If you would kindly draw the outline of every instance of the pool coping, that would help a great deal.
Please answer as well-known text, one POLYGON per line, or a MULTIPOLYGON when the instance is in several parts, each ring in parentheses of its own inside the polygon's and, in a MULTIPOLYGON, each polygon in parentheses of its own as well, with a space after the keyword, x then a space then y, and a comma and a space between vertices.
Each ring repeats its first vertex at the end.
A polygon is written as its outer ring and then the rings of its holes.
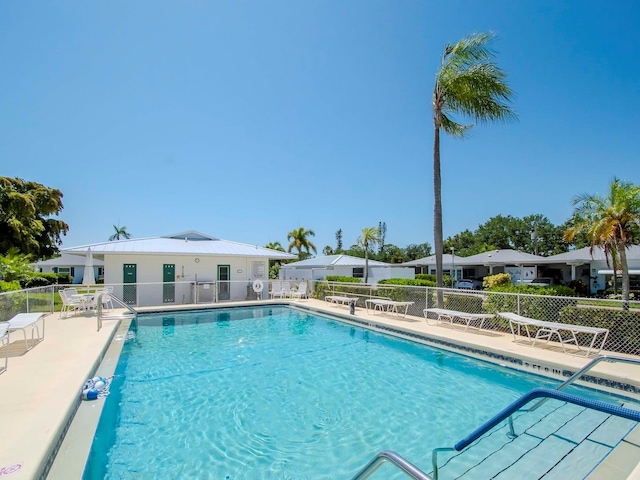
MULTIPOLYGON (((393 316, 368 314, 362 309, 356 309, 356 315, 350 315, 348 311, 326 305, 324 301, 314 300, 303 301, 262 300, 258 301, 231 302, 220 304, 205 304, 167 308, 137 308, 138 314, 251 307, 280 306, 296 308, 336 318, 341 321, 387 334, 469 356, 514 369, 547 377, 562 379, 581 368, 575 357, 562 358, 552 351, 551 358, 540 360, 540 353, 536 347, 530 349, 524 348, 526 353, 503 350, 490 346, 479 347, 473 333, 430 326, 425 334, 425 321, 416 317, 400 318, 393 316)), ((72 392, 72 398, 63 418, 59 423, 56 440, 49 447, 41 460, 39 474, 29 478, 81 478, 84 468, 103 402, 81 402, 76 392, 72 392), (80 472, 79 476, 60 474, 56 463, 66 452, 76 457, 80 453, 79 448, 86 452, 82 457, 81 471, 77 465, 72 472, 80 472), (76 429, 90 432, 89 440, 77 446, 72 440, 76 429), (75 416, 81 419, 84 415, 91 419, 93 427, 83 424, 74 425, 75 416)), ((119 321, 103 344, 102 350, 95 356, 91 371, 82 377, 82 383, 93 375, 111 376, 124 342, 113 342, 115 338, 128 329, 129 324, 119 321), (101 365, 105 358, 115 359, 110 371, 107 365, 101 365)), ((635 397, 640 390, 640 371, 634 374, 634 378, 616 376, 605 369, 594 376, 597 388, 621 395, 635 397)))

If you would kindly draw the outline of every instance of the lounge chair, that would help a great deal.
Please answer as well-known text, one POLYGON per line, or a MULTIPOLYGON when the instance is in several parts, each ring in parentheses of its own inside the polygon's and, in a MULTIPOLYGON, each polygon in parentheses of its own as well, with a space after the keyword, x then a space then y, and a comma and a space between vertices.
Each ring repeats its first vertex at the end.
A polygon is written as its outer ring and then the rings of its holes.
POLYGON ((555 335, 560 344, 564 353, 587 357, 593 354, 597 354, 604 348, 609 332, 607 328, 592 327, 538 320, 526 317, 510 312, 499 312, 498 315, 509 320, 512 333, 515 343, 524 343, 533 346, 540 340, 545 340, 547 344, 555 335), (580 345, 578 338, 579 333, 585 336, 592 335, 591 341, 588 345, 580 345), (566 344, 571 344, 578 348, 576 352, 567 351, 566 344), (528 327, 537 329, 534 338, 528 327))
POLYGON ((408 310, 409 306, 413 305, 414 302, 403 302, 384 299, 365 299, 365 307, 368 314, 369 312, 370 308, 375 315, 375 311, 394 313, 398 316, 401 314, 399 309, 404 307, 404 311, 402 312, 402 316, 406 317, 408 310))
POLYGON ((10 335, 8 322, 0 322, 0 341, 5 350, 5 363, 4 367, 0 372, 1 373, 7 370, 8 366, 8 356, 10 340, 9 335, 10 335))
POLYGON ((83 305, 82 301, 76 298, 72 298, 72 295, 77 295, 77 289, 67 289, 65 290, 60 290, 59 294, 62 301, 62 308, 60 314, 60 318, 67 318, 69 312, 75 313, 83 309, 83 305))
POLYGON ((44 318, 45 313, 41 312, 36 313, 21 313, 16 315, 7 322, 9 332, 13 332, 19 330, 23 332, 26 350, 29 350, 39 343, 44 340, 45 329, 44 318), (31 330, 31 346, 27 338, 26 331, 29 327, 31 330), (42 318, 42 332, 41 336, 37 322, 42 318), (37 336, 34 335, 35 332, 37 336))
POLYGON ((290 282, 286 281, 282 283, 282 298, 290 298, 292 293, 291 286, 290 282))
POLYGON ((293 291, 291 291, 290 296, 292 298, 304 299, 308 299, 307 287, 307 283, 305 282, 301 282, 298 286, 297 290, 293 291))
POLYGON ((275 298, 281 298, 283 297, 282 284, 280 281, 273 281, 271 287, 270 296, 272 299, 275 298))

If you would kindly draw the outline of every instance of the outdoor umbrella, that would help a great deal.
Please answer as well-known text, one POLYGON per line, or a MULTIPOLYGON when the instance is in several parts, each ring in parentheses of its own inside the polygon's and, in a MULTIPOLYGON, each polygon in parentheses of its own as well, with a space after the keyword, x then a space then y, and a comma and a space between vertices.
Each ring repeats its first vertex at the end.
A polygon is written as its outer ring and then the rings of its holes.
POLYGON ((87 286, 94 285, 96 281, 95 278, 94 271, 93 258, 92 253, 90 248, 89 248, 86 255, 82 284, 87 286))

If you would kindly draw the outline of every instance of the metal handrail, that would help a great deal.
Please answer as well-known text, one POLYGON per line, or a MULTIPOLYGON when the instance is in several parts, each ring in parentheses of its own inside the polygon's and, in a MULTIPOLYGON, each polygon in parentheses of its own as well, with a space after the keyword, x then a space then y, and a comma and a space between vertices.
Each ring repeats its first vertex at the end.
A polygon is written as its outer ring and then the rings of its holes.
POLYGON ((509 417, 528 403, 538 398, 549 398, 558 400, 623 418, 637 422, 640 422, 640 411, 629 409, 608 403, 590 399, 576 395, 565 393, 555 389, 541 388, 536 388, 525 394, 470 434, 458 442, 452 447, 438 448, 433 450, 432 454, 433 476, 434 480, 438 479, 437 451, 451 450, 460 451, 467 447, 501 422, 509 417))
POLYGON ((125 308, 135 317, 138 313, 127 304, 115 296, 107 292, 98 295, 96 301, 97 330, 98 332, 102 326, 102 318, 107 318, 102 316, 102 300, 105 295, 109 296, 111 300, 125 308))
POLYGON ((369 478, 385 461, 389 461, 414 480, 434 480, 430 476, 423 472, 415 466, 398 454, 392 451, 387 450, 379 453, 362 469, 351 479, 354 480, 363 480, 369 478))
MULTIPOLYGON (((612 362, 613 363, 620 362, 640 365, 640 360, 622 357, 607 355, 602 355, 594 358, 582 368, 554 389, 560 391, 572 384, 588 371, 592 369, 596 365, 602 361, 612 362)), ((549 399, 543 398, 527 411, 534 411, 549 399)))

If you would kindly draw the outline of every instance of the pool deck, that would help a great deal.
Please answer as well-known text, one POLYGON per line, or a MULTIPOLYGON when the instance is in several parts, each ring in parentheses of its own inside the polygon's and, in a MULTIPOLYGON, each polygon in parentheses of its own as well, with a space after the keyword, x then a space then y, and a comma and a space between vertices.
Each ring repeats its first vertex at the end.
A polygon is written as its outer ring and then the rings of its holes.
MULTIPOLYGON (((41 472, 48 471, 53 459, 52 452, 58 449, 71 418, 81 404, 83 410, 92 410, 95 418, 99 416, 100 399, 93 402, 80 402, 79 397, 84 382, 96 374, 109 375, 115 367, 116 355, 104 357, 108 350, 122 345, 126 332, 119 320, 105 320, 102 329, 97 331, 95 317, 77 316, 62 319, 56 313, 45 315, 46 339, 27 351, 20 334, 11 335, 8 370, 0 375, 0 418, 2 429, 0 444, 0 476, 11 473, 11 479, 30 479, 45 478, 41 472)), ((575 371, 583 367, 590 359, 564 354, 557 344, 529 346, 514 343, 512 335, 471 328, 464 332, 461 325, 427 323, 424 318, 366 312, 364 308, 356 308, 356 315, 350 315, 348 306, 328 306, 324 301, 310 300, 239 302, 208 305, 197 305, 198 309, 256 305, 287 304, 322 313, 329 313, 346 321, 384 332, 412 338, 437 347, 459 352, 525 371, 561 378, 564 370, 575 371)), ((590 478, 597 479, 640 479, 640 428, 634 432, 590 478)), ((640 388, 640 368, 634 365, 602 362, 593 369, 593 375, 610 382, 616 382, 640 388)), ((89 446, 68 445, 66 440, 60 450, 66 456, 75 455, 80 458, 76 463, 83 466, 89 446)), ((77 467, 72 476, 56 462, 46 479, 78 478, 77 467)), ((156 308, 139 308, 138 312, 167 310, 156 308)), ((177 310, 192 309, 196 306, 180 306, 177 310)), ((5 350, 0 348, 0 355, 4 356, 5 350)), ((639 358, 620 354, 612 355, 639 358)))

